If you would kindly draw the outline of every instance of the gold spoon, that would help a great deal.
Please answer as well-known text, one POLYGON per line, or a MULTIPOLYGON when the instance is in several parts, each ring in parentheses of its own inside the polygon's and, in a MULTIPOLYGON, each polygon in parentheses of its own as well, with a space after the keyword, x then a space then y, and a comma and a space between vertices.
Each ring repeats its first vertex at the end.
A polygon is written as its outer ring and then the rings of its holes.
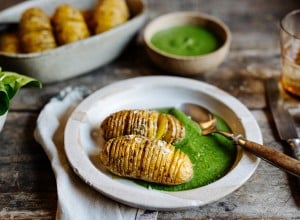
POLYGON ((218 133, 234 141, 234 143, 239 145, 248 151, 266 161, 277 167, 282 169, 296 176, 300 176, 300 161, 293 158, 285 154, 270 147, 253 142, 246 139, 241 135, 235 135, 235 134, 223 131, 217 129, 217 121, 214 115, 210 111, 203 107, 195 104, 189 103, 185 103, 180 106, 180 109, 198 123, 201 129, 202 135, 208 135, 212 133, 218 133))

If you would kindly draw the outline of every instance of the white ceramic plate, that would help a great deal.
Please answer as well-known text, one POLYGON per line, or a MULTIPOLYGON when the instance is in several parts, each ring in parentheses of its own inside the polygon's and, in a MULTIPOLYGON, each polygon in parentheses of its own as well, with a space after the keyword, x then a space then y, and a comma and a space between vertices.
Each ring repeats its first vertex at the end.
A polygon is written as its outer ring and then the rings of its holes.
POLYGON ((109 197, 113 199, 131 206, 150 209, 165 210, 181 209, 199 206, 215 201, 233 192, 248 180, 255 170, 260 160, 239 148, 236 162, 229 173, 220 179, 208 185, 191 190, 172 192, 161 191, 145 188, 127 179, 112 177, 112 175, 102 169, 98 159, 99 148, 93 139, 91 134, 99 125, 105 117, 114 112, 123 109, 153 108, 178 106, 182 103, 186 102, 190 102, 202 105, 219 115, 229 124, 234 133, 243 135, 250 140, 260 143, 262 143, 262 138, 260 130, 255 119, 246 107, 233 97, 213 86, 202 82, 190 79, 178 77, 158 76, 150 76, 129 79, 112 84, 97 91, 87 98, 77 107, 68 120, 65 131, 65 150, 69 161, 75 172, 89 185, 109 197))

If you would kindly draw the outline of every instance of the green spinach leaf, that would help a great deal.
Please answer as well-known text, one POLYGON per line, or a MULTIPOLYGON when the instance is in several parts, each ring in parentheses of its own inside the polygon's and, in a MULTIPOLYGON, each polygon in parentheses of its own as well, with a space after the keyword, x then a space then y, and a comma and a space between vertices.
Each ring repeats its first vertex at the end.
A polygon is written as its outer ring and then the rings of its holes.
POLYGON ((26 76, 13 72, 5 71, 1 71, 1 67, 0 69, 0 115, 4 114, 8 111, 11 99, 14 97, 20 88, 25 86, 28 87, 34 87, 41 88, 42 86, 41 82, 35 79, 28 76, 26 76))

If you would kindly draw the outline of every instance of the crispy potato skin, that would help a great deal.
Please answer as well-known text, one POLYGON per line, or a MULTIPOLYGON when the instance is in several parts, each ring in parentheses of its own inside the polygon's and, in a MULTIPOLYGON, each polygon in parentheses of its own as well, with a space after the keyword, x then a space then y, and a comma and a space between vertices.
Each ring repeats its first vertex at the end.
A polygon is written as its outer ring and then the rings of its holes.
POLYGON ((100 127, 103 133, 104 139, 108 140, 112 138, 124 135, 135 134, 153 138, 161 139, 169 143, 174 143, 182 139, 185 135, 185 129, 181 122, 172 115, 159 113, 158 111, 148 110, 124 110, 113 113, 109 116, 101 123, 100 127))
POLYGON ((193 175, 193 169, 191 161, 187 155, 172 145, 164 141, 137 135, 127 135, 111 139, 107 141, 103 149, 100 153, 100 160, 108 170, 115 174, 120 176, 143 180, 168 185, 178 185, 189 181, 193 175))
POLYGON ((5 32, 0 35, 0 51, 3 52, 13 54, 19 53, 20 51, 20 46, 18 38, 18 34, 15 32, 5 32))
POLYGON ((90 36, 90 33, 88 27, 82 14, 79 10, 67 4, 63 4, 58 7, 57 8, 52 18, 52 20, 54 31, 57 41, 59 45, 62 45, 74 42, 79 40, 84 39, 90 36))
POLYGON ((101 33, 124 23, 129 19, 130 15, 129 9, 126 0, 98 0, 98 2, 94 8, 87 10, 78 9, 68 4, 62 4, 57 7, 54 13, 51 17, 48 17, 42 9, 35 7, 30 8, 24 11, 20 19, 18 31, 19 33, 17 38, 4 36, 0 36, 0 51, 7 53, 33 53, 53 49, 59 46, 67 44, 87 38, 93 35, 101 33))
POLYGON ((38 8, 29 8, 23 13, 20 22, 20 30, 21 34, 23 32, 43 30, 51 30, 52 28, 49 17, 48 17, 42 9, 38 8))
POLYGON ((126 22, 129 18, 130 15, 129 10, 127 4, 125 0, 99 0, 98 3, 95 8, 94 12, 94 16, 95 34, 98 34, 108 30, 116 26, 126 22))
POLYGON ((92 34, 93 36, 95 27, 94 20, 94 11, 93 9, 91 10, 82 10, 80 11, 85 21, 85 23, 86 23, 90 33, 91 36, 92 34))
POLYGON ((50 20, 47 16, 42 9, 36 8, 28 8, 22 15, 19 26, 19 31, 20 41, 21 47, 23 52, 28 53, 39 52, 55 48, 56 44, 55 38, 53 34, 50 20))

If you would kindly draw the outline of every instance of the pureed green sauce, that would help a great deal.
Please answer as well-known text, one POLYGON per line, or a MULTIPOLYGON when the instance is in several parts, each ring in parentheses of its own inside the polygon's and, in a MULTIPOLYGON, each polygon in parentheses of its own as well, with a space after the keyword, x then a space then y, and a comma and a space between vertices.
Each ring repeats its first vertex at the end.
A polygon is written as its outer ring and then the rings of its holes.
MULTIPOLYGON (((183 140, 174 144, 178 148, 188 155, 193 165, 193 172, 194 170, 193 178, 189 182, 175 186, 170 186, 153 183, 142 181, 136 181, 137 183, 149 188, 168 191, 175 191, 186 190, 195 188, 206 185, 224 176, 231 168, 236 158, 236 147, 232 141, 218 134, 214 134, 206 136, 201 136, 201 131, 198 125, 178 109, 173 108, 171 109, 164 109, 159 111, 168 113, 173 115, 181 121, 185 127, 186 131, 186 134, 183 140)), ((217 117, 218 121, 217 127, 225 131, 230 130, 226 123, 219 117, 217 117)))
POLYGON ((160 50, 170 54, 182 56, 194 56, 206 54, 214 51, 219 48, 220 44, 219 40, 215 34, 208 29, 204 27, 192 25, 179 25, 162 30, 155 33, 151 39, 151 43, 160 50))

